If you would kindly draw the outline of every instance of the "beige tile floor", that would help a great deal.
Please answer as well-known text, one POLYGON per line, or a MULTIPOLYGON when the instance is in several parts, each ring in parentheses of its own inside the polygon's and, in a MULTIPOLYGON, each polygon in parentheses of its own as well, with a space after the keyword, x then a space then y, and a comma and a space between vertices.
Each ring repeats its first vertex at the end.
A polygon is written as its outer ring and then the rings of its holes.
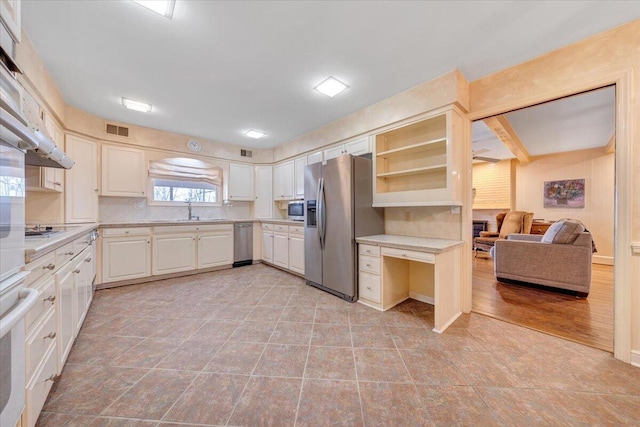
POLYGON ((433 332, 433 311, 429 305, 410 300, 383 314, 360 304, 351 304, 305 285, 301 279, 262 264, 253 266, 97 292, 85 323, 72 350, 59 382, 54 386, 39 420, 39 426, 177 426, 181 425, 288 426, 341 425, 345 426, 562 425, 640 425, 640 370, 615 360, 610 354, 476 314, 464 315, 441 336, 433 332))

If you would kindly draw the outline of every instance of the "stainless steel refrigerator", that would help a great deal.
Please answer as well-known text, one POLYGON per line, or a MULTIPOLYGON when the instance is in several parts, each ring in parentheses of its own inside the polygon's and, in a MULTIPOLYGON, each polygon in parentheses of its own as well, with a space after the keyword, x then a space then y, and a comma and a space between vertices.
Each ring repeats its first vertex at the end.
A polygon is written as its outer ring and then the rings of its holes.
POLYGON ((355 237, 384 233, 384 214, 382 208, 372 208, 372 161, 367 158, 344 155, 327 161, 326 164, 316 163, 305 167, 305 278, 308 284, 324 290, 351 302, 356 301, 358 297, 357 288, 358 258, 355 237))

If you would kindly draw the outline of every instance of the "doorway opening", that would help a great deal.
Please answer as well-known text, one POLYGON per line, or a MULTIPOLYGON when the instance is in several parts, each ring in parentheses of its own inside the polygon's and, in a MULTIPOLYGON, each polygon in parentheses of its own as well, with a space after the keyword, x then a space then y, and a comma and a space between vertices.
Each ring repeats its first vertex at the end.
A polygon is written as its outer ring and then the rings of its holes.
MULTIPOLYGON (((522 233, 543 235, 551 225, 563 218, 578 220, 588 229, 597 249, 587 266, 591 268, 590 288, 586 297, 559 286, 540 285, 540 280, 532 278, 531 283, 497 280, 494 273, 494 259, 488 251, 489 247, 480 245, 473 260, 472 311, 544 332, 604 350, 613 352, 614 315, 614 278, 615 216, 615 85, 606 87, 494 116, 473 123, 473 207, 474 235, 497 233, 497 238, 505 238, 498 231, 498 215, 503 212, 518 211, 532 213, 533 222, 522 233), (553 188, 555 182, 566 182, 571 190, 569 202, 553 188)), ((523 271, 534 267, 547 270, 550 277, 567 266, 561 257, 546 259, 539 255, 527 256, 526 250, 513 252, 516 266, 521 263, 523 271)))

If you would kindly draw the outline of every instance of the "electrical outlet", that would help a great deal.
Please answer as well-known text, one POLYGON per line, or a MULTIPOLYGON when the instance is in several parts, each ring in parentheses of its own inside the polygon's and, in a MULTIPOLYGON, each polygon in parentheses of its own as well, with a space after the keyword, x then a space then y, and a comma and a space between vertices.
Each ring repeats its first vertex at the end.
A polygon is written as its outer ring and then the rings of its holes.
POLYGON ((144 209, 144 201, 134 201, 134 209, 136 210, 140 210, 144 209))
POLYGON ((460 206, 451 206, 451 213, 454 214, 459 214, 461 213, 461 209, 460 206))
POLYGON ((411 221, 411 211, 405 211, 404 214, 404 220, 407 221, 411 221))

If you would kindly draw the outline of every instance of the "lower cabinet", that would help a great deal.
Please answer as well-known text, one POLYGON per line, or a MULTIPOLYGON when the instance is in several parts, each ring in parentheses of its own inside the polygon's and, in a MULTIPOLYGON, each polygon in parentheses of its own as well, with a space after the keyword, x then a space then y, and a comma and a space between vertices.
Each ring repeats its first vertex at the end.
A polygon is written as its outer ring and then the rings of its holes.
POLYGON ((199 269, 215 267, 231 264, 233 264, 234 251, 233 230, 232 226, 219 226, 219 230, 206 231, 198 234, 197 255, 198 253, 197 268, 199 269))
POLYGON ((75 295, 75 307, 74 316, 76 337, 83 323, 87 313, 92 292, 92 285, 94 276, 93 269, 94 261, 92 247, 90 245, 80 253, 75 259, 73 273, 76 275, 74 279, 75 295))
POLYGON ((57 373, 61 372, 68 355, 71 349, 76 332, 76 326, 74 320, 74 268, 73 263, 69 262, 56 273, 57 300, 57 307, 58 329, 57 333, 58 343, 58 354, 57 373))
POLYGON ((270 224, 263 224, 262 237, 262 259, 267 262, 273 263, 273 251, 274 249, 273 244, 274 234, 272 228, 264 228, 270 224))
POLYGON ((104 236, 102 240, 102 282, 105 283, 147 277, 151 275, 151 237, 149 228, 131 228, 117 229, 103 229, 104 236))
POLYGON ((274 232, 273 241, 273 264, 288 269, 289 267, 289 246, 288 233, 274 232))
POLYGON ((304 251, 305 247, 304 242, 304 231, 302 227, 295 227, 291 226, 289 236, 289 269, 300 274, 304 274, 305 260, 305 255, 304 251))
POLYGON ((196 237, 195 233, 186 233, 182 234, 153 235, 153 250, 152 275, 159 275, 187 271, 196 269, 196 237))
POLYGON ((272 224, 262 223, 262 259, 266 262, 302 275, 304 274, 304 228, 301 226, 290 226, 279 224, 272 224))

